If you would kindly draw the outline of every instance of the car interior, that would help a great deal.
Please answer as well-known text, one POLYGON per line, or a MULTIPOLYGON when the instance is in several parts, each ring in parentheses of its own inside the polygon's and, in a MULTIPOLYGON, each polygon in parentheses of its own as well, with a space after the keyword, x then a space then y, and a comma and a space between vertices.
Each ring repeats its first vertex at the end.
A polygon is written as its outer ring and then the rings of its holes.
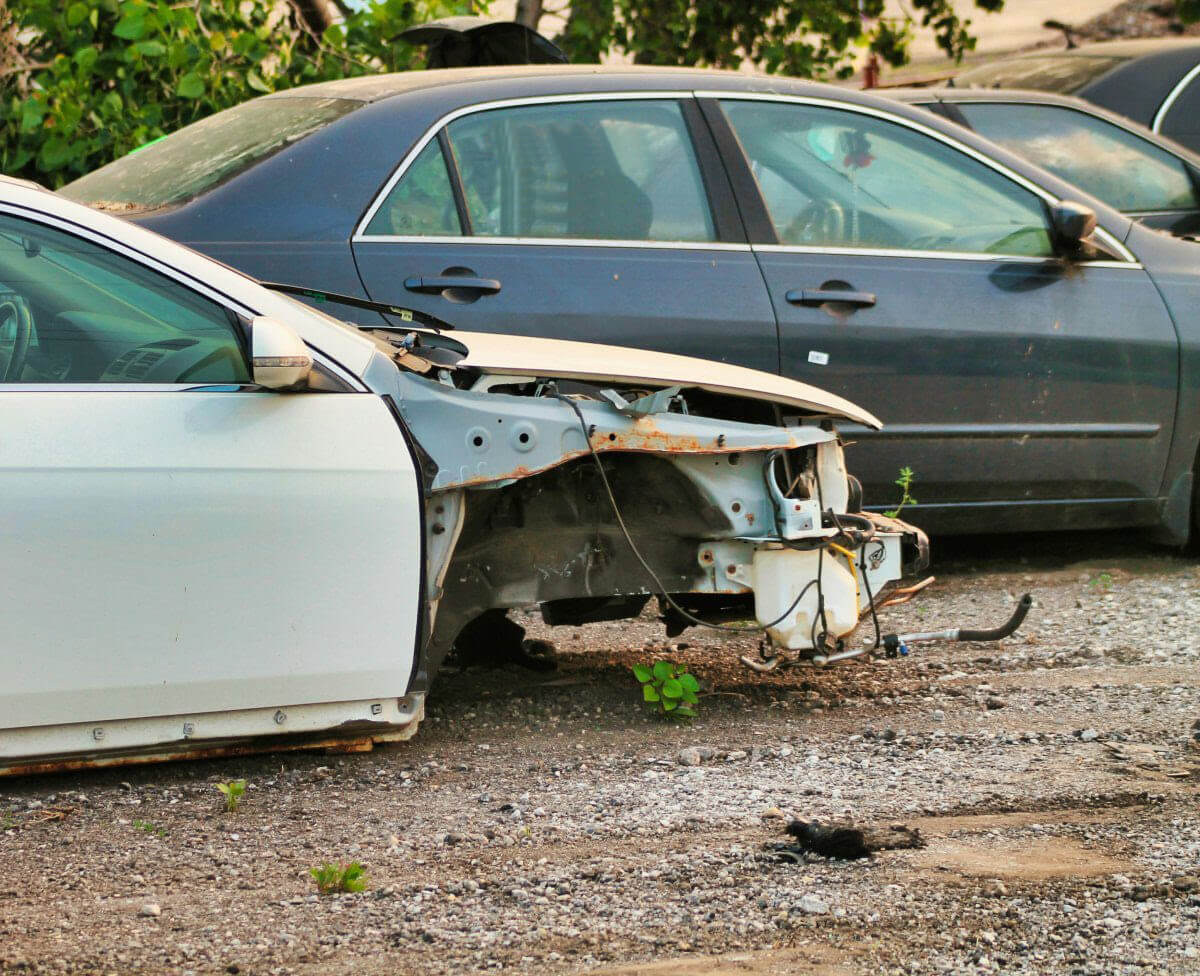
POLYGON ((226 310, 175 281, 96 244, 60 230, 7 215, 0 215, 0 381, 7 383, 54 383, 249 384, 250 376, 239 326, 226 310))

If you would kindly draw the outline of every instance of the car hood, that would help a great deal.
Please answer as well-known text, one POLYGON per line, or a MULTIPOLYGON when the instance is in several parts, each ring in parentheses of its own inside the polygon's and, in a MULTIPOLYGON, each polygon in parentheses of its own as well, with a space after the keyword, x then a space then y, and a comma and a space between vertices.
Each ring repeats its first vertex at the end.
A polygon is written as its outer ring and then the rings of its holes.
POLYGON ((543 376, 594 382, 644 383, 655 387, 686 386, 721 394, 766 401, 824 415, 835 416, 878 429, 883 425, 875 416, 847 400, 810 385, 749 368, 682 356, 587 342, 456 331, 453 336, 470 350, 460 364, 494 374, 543 376))

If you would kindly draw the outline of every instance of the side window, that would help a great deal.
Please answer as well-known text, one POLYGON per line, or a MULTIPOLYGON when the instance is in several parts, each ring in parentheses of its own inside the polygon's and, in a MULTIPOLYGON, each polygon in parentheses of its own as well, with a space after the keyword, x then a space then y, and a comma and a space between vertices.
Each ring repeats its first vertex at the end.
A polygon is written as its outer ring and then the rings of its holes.
POLYGON ((716 239, 700 173, 680 106, 674 100, 638 100, 634 101, 556 103, 479 112, 452 122, 447 130, 462 182, 473 235, 490 237, 559 238, 613 240, 706 242, 716 239))
POLYGON ((976 131, 1121 210, 1131 212, 1196 208, 1197 202, 1195 187, 1183 163, 1176 157, 1119 126, 1077 110, 1049 105, 963 102, 955 105, 976 131))
POLYGON ((89 241, 38 223, 0 213, 0 383, 154 383, 249 384, 249 367, 236 328, 223 308, 165 276, 89 241))
POLYGON ((1194 152, 1200 152, 1200 76, 1196 76, 1186 88, 1182 90, 1163 118, 1160 130, 1163 135, 1175 140, 1188 147, 1194 152))
POLYGON ((907 127, 859 113, 798 104, 726 99, 722 105, 749 159, 780 241, 785 244, 1045 256, 1053 254, 1045 209, 1039 198, 971 157, 907 127))
POLYGON ((365 233, 371 235, 429 236, 459 236, 462 232, 449 176, 439 141, 434 138, 423 150, 388 195, 367 226, 365 233))

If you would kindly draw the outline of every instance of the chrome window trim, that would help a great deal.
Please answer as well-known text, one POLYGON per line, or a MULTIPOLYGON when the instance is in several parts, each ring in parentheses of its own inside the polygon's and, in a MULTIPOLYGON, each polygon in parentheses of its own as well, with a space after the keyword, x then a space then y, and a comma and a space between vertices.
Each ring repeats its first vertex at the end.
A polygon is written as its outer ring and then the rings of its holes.
MULTIPOLYGON (((801 104, 868 115, 924 134, 979 162, 1052 205, 1059 203, 1059 198, 1042 187, 997 161, 950 136, 926 125, 873 107, 819 97, 753 92, 696 90, 694 94, 698 98, 709 98, 718 100, 761 101, 801 104)), ((1120 257, 1118 261, 1082 262, 1088 266, 1115 264, 1140 266, 1136 257, 1122 243, 1102 227, 1096 226, 1095 236, 1120 257)), ((849 248, 816 250, 852 253, 876 253, 882 256, 911 255, 919 252, 899 250, 877 251, 849 248)), ((965 253, 973 255, 977 252, 920 252, 926 256, 940 256, 951 253, 958 259, 965 253)), ((998 255, 979 252, 983 259, 996 260, 998 255)))
MULTIPOLYGON (((81 238, 144 266, 176 283, 245 318, 251 319, 260 313, 241 302, 182 271, 120 241, 69 220, 18 204, 0 202, 0 213, 43 224, 81 238)), ((10 390, 41 391, 45 388, 56 390, 120 390, 135 387, 138 391, 186 390, 204 386, 231 386, 235 384, 114 384, 81 382, 68 384, 14 384, 0 383, 0 389, 10 390)), ((369 392, 361 380, 326 354, 306 343, 322 365, 354 387, 355 392, 369 392)), ((251 365, 247 357, 247 368, 251 365)))
POLYGON ((751 251, 751 244, 728 242, 655 241, 612 239, 505 237, 394 235, 371 235, 357 240, 356 243, 427 243, 431 244, 526 245, 566 246, 571 247, 606 247, 652 249, 725 251, 751 251))
POLYGON ((201 392, 215 388, 222 392, 243 392, 266 393, 270 392, 249 384, 219 383, 206 384, 188 383, 144 383, 78 382, 38 383, 16 383, 0 382, 0 393, 13 392, 60 392, 65 393, 96 392, 145 393, 183 392, 201 392))
POLYGON ((1156 112, 1150 127, 1152 132, 1159 133, 1167 115, 1178 98, 1194 79, 1200 76, 1200 62, 1187 72, 1166 97, 1156 112))
MULTIPOLYGON (((496 109, 577 102, 651 100, 679 100, 695 98, 691 91, 674 89, 660 91, 600 92, 531 96, 490 101, 463 107, 447 113, 434 122, 414 145, 380 190, 357 225, 351 238, 351 244, 374 241, 395 243, 424 242, 476 243, 482 240, 497 243, 529 242, 583 246, 637 247, 648 246, 674 247, 676 242, 571 239, 533 238, 477 238, 473 235, 427 237, 417 236, 371 235, 366 232, 367 227, 394 187, 403 177, 417 157, 441 130, 462 117, 496 109)), ((725 247, 721 242, 687 242, 692 244, 707 244, 725 247)), ((707 194, 704 201, 708 207, 707 194)))
MULTIPOLYGON (((808 245, 784 245, 760 244, 752 246, 754 251, 768 253, 796 253, 841 256, 936 259, 1002 263, 1043 264, 1055 258, 1020 255, 1008 255, 985 252, 958 252, 879 248, 827 247, 808 245)), ((1138 261, 1110 260, 1079 262, 1087 267, 1115 267, 1141 270, 1143 266, 1138 261)))

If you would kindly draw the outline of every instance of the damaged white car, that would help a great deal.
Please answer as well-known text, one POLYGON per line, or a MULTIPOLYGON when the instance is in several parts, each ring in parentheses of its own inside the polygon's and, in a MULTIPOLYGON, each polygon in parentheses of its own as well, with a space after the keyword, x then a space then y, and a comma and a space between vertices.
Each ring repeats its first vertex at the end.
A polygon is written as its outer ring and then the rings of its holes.
POLYGON ((0 571, 6 598, 0 659, 0 772, 16 773, 321 744, 357 748, 414 733, 432 678, 464 626, 490 610, 538 604, 550 624, 633 617, 656 594, 669 629, 752 620, 779 652, 821 663, 862 651, 846 641, 884 587, 926 557, 925 537, 901 522, 860 513, 832 421, 879 422, 852 404, 805 385, 741 368, 591 344, 438 332, 396 309, 397 329, 363 333, 174 243, 26 184, 0 179, 0 405, 6 418, 0 448, 6 510, 0 537, 0 571))

